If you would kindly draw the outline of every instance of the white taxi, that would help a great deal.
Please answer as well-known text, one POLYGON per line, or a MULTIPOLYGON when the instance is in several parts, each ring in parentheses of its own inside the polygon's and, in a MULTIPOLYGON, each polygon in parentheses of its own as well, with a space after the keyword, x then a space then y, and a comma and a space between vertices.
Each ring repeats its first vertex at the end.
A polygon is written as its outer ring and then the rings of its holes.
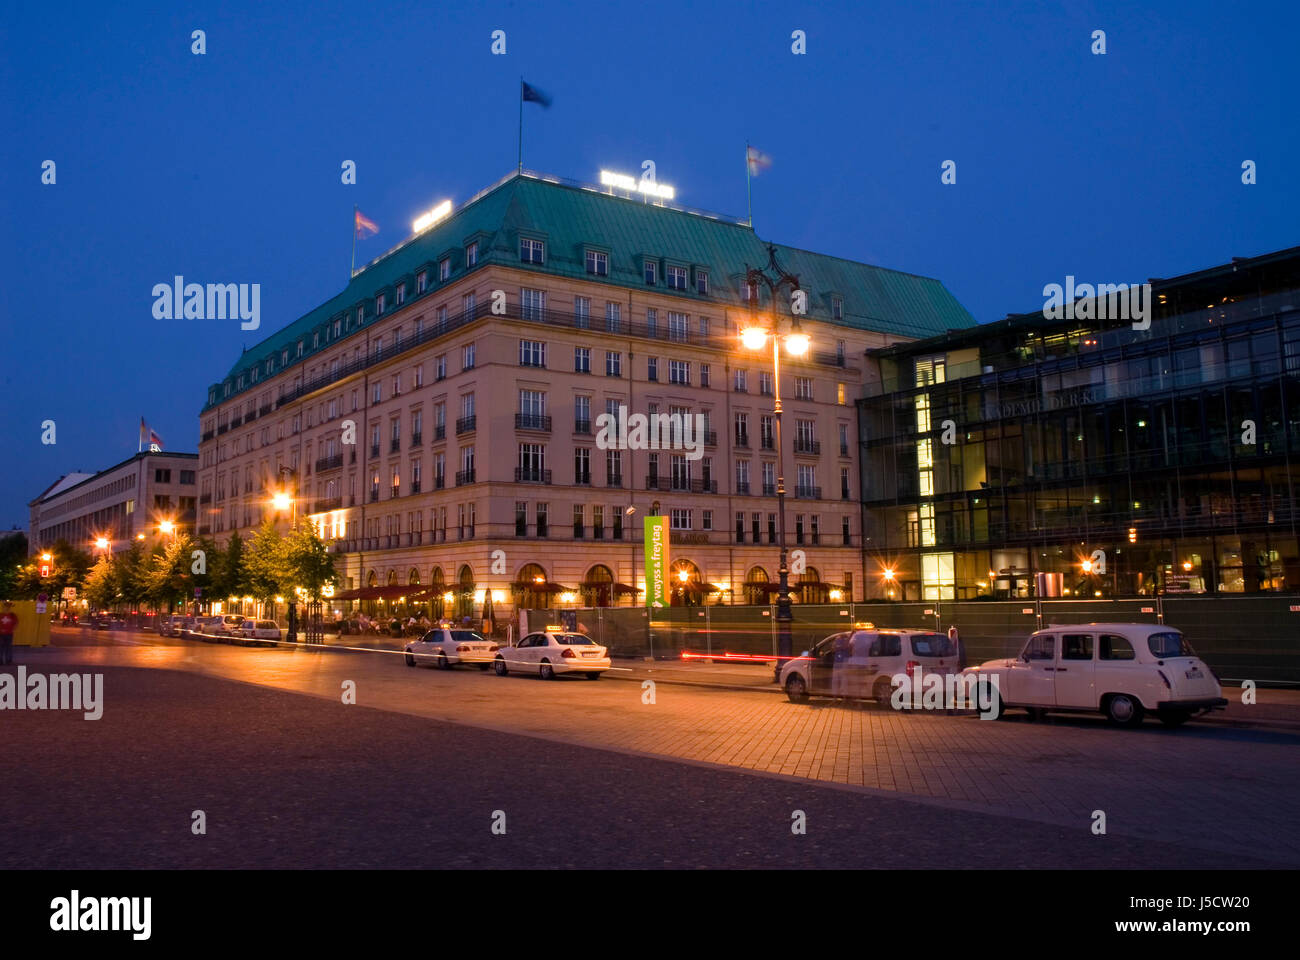
POLYGON ((1002 707, 1024 707, 1033 719, 1052 712, 1101 712, 1120 726, 1138 726, 1147 712, 1153 712, 1166 726, 1177 727, 1198 713, 1227 706, 1218 680, 1209 667, 1198 658, 1180 631, 1163 624, 1113 623, 1090 623, 1074 625, 1054 625, 1034 633, 1016 658, 989 661, 964 672, 982 677, 995 677, 1002 707))
POLYGON ((586 675, 588 679, 596 680, 613 665, 607 648, 596 644, 585 634, 567 631, 562 626, 548 625, 545 630, 528 634, 517 645, 502 648, 495 653, 494 669, 498 676, 505 676, 512 671, 537 675, 546 680, 554 679, 558 674, 577 673, 586 675))
POLYGON ((850 630, 828 636, 783 665, 778 680, 790 701, 800 703, 811 697, 829 697, 876 700, 882 706, 889 706, 894 689, 893 676, 900 674, 911 675, 918 667, 925 673, 949 674, 958 671, 958 659, 954 643, 945 635, 931 630, 880 628, 869 622, 859 622, 850 630))
POLYGON ((414 667, 418 664, 434 664, 442 669, 449 669, 456 664, 465 663, 477 664, 481 670, 488 670, 499 645, 470 630, 454 628, 447 624, 441 624, 405 646, 404 650, 406 666, 414 667))
POLYGON ((281 631, 277 623, 272 620, 259 620, 245 619, 239 624, 233 634, 251 639, 258 639, 281 640, 281 631))

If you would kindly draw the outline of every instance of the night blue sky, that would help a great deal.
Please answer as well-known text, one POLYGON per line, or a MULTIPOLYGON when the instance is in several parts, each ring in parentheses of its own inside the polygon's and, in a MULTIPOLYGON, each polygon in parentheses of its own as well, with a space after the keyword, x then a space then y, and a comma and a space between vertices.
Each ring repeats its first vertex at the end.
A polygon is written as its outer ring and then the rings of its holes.
POLYGON ((981 323, 1041 306, 1043 284, 1074 276, 1117 283, 1169 276, 1299 243, 1295 51, 1300 4, 1266 3, 785 3, 742 5, 665 1, 657 4, 483 4, 253 3, 5 7, 1 42, 4 368, 0 526, 27 526, 27 502, 63 472, 104 468, 134 454, 142 414, 173 449, 195 450, 205 392, 248 346, 340 291, 347 278, 354 202, 383 229, 358 247, 359 263, 403 240, 413 216, 446 196, 459 203, 515 167, 519 75, 555 97, 551 110, 525 106, 525 166, 577 179, 593 180, 602 166, 635 174, 648 158, 684 204, 745 215, 744 145, 747 138, 775 160, 754 186, 754 226, 765 239, 939 278, 981 323), (198 282, 261 283, 262 330, 244 333, 235 321, 154 321, 151 288, 178 273, 198 282), (492 30, 507 31, 507 55, 489 54, 492 30), (358 185, 340 184, 340 163, 357 161, 358 185), (206 30, 207 55, 190 54, 190 32, 206 30), (1106 30, 1108 54, 1090 54, 1092 30, 1106 30), (957 161, 957 185, 940 185, 940 164, 957 161), (1242 186, 1239 167, 1256 160, 1259 184, 1242 186), (790 53, 792 30, 807 32, 807 55, 790 53), (41 445, 40 423, 57 422, 57 444, 41 445), (39 183, 45 159, 57 162, 57 185, 39 183))

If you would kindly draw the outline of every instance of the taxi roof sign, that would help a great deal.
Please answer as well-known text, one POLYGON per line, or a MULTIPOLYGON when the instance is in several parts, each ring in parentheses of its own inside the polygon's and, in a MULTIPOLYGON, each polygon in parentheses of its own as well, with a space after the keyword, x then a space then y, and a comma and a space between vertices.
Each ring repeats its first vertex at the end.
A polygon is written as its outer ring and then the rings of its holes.
POLYGON ((875 625, 873 622, 865 621, 854 622, 854 629, 874 629, 875 625))
POLYGON ((548 632, 566 632, 564 625, 547 625, 545 629, 548 632))

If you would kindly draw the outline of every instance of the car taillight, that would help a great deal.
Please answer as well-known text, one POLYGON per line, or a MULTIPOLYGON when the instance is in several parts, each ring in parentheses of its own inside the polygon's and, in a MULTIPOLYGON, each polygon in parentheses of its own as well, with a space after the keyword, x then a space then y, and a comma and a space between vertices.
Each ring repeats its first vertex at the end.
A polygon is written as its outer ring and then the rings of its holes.
POLYGON ((468 652, 471 648, 467 645, 462 645, 456 646, 456 652, 468 652))
POLYGON ((493 644, 489 648, 489 652, 495 652, 499 650, 499 645, 493 644))
POLYGON ((562 651, 562 657, 567 658, 572 658, 577 657, 575 653, 571 648, 567 648, 562 651))
POLYGON ((920 662, 912 660, 907 662, 905 669, 906 673, 910 674, 917 668, 921 666, 920 662))

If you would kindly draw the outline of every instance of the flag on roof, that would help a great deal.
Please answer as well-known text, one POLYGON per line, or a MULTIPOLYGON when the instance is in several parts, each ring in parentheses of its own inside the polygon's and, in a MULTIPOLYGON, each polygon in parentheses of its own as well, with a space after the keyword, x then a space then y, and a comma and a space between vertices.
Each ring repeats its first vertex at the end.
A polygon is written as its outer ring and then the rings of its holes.
POLYGON ((544 108, 549 108, 552 102, 552 98, 547 94, 539 89, 521 80, 521 102, 535 102, 539 104, 544 108))
POLYGON ((747 163, 749 172, 751 176, 755 176, 763 170, 770 168, 772 161, 770 157, 753 146, 747 146, 747 163))
POLYGON ((363 231, 373 234, 379 232, 379 227, 357 209, 355 209, 355 227, 356 235, 360 236, 363 235, 363 231))

